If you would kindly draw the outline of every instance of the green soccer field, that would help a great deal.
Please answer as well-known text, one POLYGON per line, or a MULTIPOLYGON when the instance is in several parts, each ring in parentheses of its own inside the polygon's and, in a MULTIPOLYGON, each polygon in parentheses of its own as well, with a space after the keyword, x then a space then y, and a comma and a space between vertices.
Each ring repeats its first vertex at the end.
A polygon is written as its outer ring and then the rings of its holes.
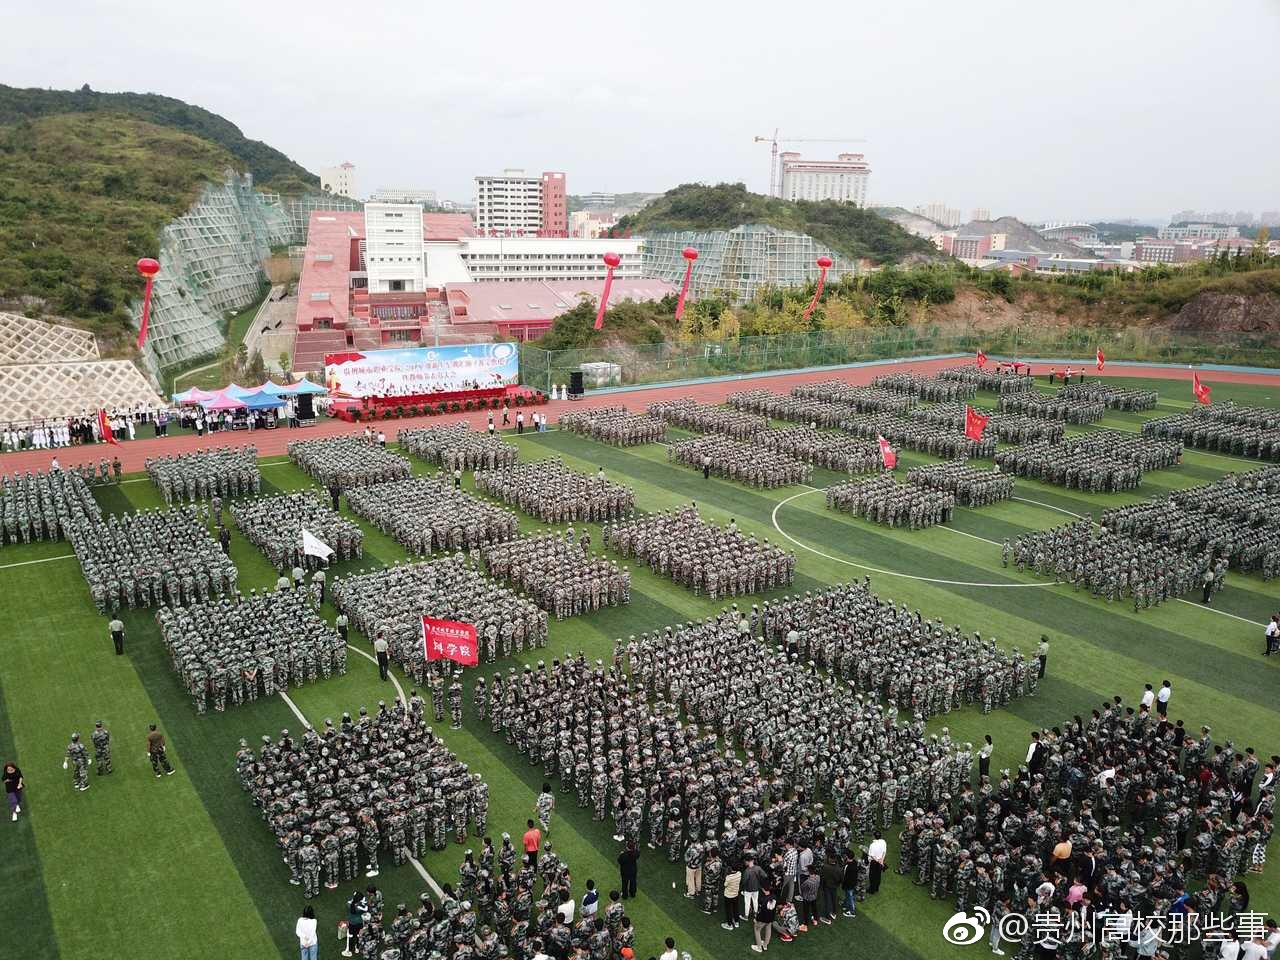
MULTIPOLYGON (((4 854, 0 859, 0 914, 11 919, 7 939, 28 959, 296 957, 294 922, 303 905, 263 821, 235 780, 234 755, 239 739, 299 729, 299 721, 279 696, 199 718, 172 672, 149 610, 126 612, 127 656, 117 657, 66 542, 0 548, 0 604, 6 626, 0 660, 0 758, 16 760, 27 780, 27 807, 18 823, 3 822, 4 854), (72 730, 86 736, 99 718, 114 732, 115 773, 78 794, 60 764, 72 730), (166 733, 177 776, 155 780, 145 756, 144 732, 153 721, 166 733)), ((1138 493, 1097 497, 1019 479, 1013 501, 978 510, 959 508, 949 526, 916 532, 887 529, 825 509, 821 488, 841 478, 817 469, 812 487, 757 490, 668 463, 663 445, 618 449, 556 431, 513 438, 526 460, 556 456, 584 472, 604 471, 636 489, 638 508, 651 511, 695 500, 704 515, 796 548, 798 591, 870 575, 877 593, 1031 654, 1042 632, 1051 638, 1047 677, 1037 695, 986 716, 969 707, 930 722, 962 742, 994 736, 994 771, 1020 764, 1031 728, 1083 715, 1113 694, 1135 703, 1145 682, 1173 681, 1172 716, 1265 756, 1280 751, 1277 664, 1261 657, 1263 623, 1280 607, 1275 585, 1233 572, 1211 610, 1190 597, 1136 614, 1129 603, 1108 604, 1000 566, 1000 539, 1259 465, 1255 462, 1189 450, 1178 467, 1147 473, 1138 493)), ((985 944, 961 949, 944 943, 940 930, 953 908, 888 871, 881 893, 860 906, 857 920, 842 920, 773 949, 804 957, 917 957, 988 956, 985 944)), ((657 954, 666 935, 698 960, 748 954, 749 930, 724 931, 673 887, 684 875, 658 851, 642 851, 638 899, 629 904, 640 959, 657 954)), ((631 605, 552 624, 549 647, 520 657, 529 662, 577 652, 608 658, 615 638, 707 615, 722 607, 634 565, 631 605)), ((489 834, 520 833, 540 786, 542 774, 470 714, 462 731, 435 729, 491 787, 489 834)), ((563 798, 551 834, 573 873, 576 894, 590 877, 605 891, 618 884, 612 830, 563 798)), ((289 693, 312 725, 396 695, 369 660, 352 655, 348 673, 289 693)), ((1147 415, 1112 414, 1101 426, 1137 431, 1143 420, 1191 407, 1186 381, 1108 380, 1162 391, 1160 408, 1147 415)), ((105 512, 162 506, 159 493, 143 475, 96 491, 105 512)), ((263 556, 232 529, 241 590, 272 585, 276 575, 263 556)), ((392 867, 387 859, 378 880, 389 906, 414 900, 427 886, 412 866, 392 867)), ((337 956, 334 929, 350 890, 343 888, 312 901, 320 919, 322 956, 337 956)), ((401 546, 360 521, 365 530, 365 559, 338 572, 407 559, 401 546)), ((312 482, 285 460, 263 461, 264 493, 306 487, 312 482)), ((1276 865, 1261 877, 1249 877, 1254 907, 1275 914, 1280 902, 1276 865)), ((1274 405, 1271 387, 1214 384, 1214 400, 1274 405)), ((452 845, 422 862, 438 883, 455 881, 463 847, 452 845)), ((907 452, 903 468, 930 459, 907 452)), ((522 516, 525 532, 547 527, 522 516)))

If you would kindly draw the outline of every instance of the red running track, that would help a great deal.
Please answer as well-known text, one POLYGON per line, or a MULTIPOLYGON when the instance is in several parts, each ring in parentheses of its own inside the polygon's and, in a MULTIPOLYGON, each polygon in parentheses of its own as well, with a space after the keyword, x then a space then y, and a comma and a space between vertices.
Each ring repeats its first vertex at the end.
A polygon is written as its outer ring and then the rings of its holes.
MULTIPOLYGON (((143 471, 146 458, 221 446, 255 444, 261 457, 284 455, 291 440, 361 434, 365 425, 326 419, 309 428, 211 434, 201 437, 193 434, 125 441, 114 447, 101 444, 0 454, 0 474, 47 469, 55 453, 64 468, 88 458, 96 462, 104 456, 120 456, 124 473, 143 471)), ((517 410, 536 411, 547 415, 553 425, 563 411, 623 405, 632 410, 642 410, 646 404, 658 400, 688 397, 707 403, 721 403, 729 394, 745 389, 762 387, 784 393, 800 383, 839 377, 852 384, 866 385, 876 376, 889 371, 933 372, 965 361, 957 358, 934 360, 904 360, 857 367, 798 373, 759 374, 719 381, 587 395, 582 401, 555 401, 537 407, 511 408, 512 428, 517 410)), ((483 430, 487 424, 484 410, 377 422, 391 441, 399 429, 470 421, 473 429, 483 430)), ((1108 363, 1105 373, 1112 376, 1160 379, 1184 378, 1188 381, 1187 396, 1191 396, 1190 371, 1180 366, 1154 367, 1108 363)), ((1200 373, 1204 383, 1280 384, 1280 370, 1274 374, 1216 371, 1200 373)), ((1042 363, 1035 368, 1043 374, 1048 365, 1042 363)), ((1087 375, 1095 372, 1086 366, 1087 375)))

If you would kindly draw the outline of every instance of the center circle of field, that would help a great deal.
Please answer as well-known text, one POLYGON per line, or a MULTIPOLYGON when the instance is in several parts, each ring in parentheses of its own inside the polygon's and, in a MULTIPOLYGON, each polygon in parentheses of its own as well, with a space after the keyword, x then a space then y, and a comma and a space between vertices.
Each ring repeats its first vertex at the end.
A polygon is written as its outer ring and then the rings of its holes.
POLYGON ((823 492, 820 488, 810 488, 790 496, 777 503, 771 513, 772 524, 776 531, 797 547, 828 560, 844 564, 874 573, 940 585, 989 588, 1045 588, 1053 585, 1049 583, 1020 583, 1002 582, 998 583, 942 579, 910 574, 869 565, 845 558, 829 554, 801 541, 786 531, 780 523, 778 517, 782 508, 800 497, 823 492))

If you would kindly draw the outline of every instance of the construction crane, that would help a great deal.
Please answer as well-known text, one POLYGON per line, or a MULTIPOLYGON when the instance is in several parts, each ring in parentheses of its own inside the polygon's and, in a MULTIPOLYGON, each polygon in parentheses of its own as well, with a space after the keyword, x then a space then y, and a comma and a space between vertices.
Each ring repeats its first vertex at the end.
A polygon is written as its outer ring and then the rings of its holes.
POLYGON ((771 144, 771 158, 769 188, 769 196, 781 197, 781 185, 778 167, 778 150, 779 144, 806 143, 866 143, 866 139, 856 138, 795 138, 779 139, 779 129, 775 129, 773 136, 769 137, 756 136, 753 141, 757 143, 763 142, 771 144))

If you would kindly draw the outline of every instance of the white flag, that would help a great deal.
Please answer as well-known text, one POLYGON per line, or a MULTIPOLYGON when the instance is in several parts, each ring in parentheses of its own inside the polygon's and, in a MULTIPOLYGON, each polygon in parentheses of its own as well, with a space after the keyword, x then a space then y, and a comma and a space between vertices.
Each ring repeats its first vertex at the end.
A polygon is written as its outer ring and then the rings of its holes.
POLYGON ((301 530, 302 538, 303 553, 306 555, 313 555, 328 561, 335 551, 304 528, 301 530))

